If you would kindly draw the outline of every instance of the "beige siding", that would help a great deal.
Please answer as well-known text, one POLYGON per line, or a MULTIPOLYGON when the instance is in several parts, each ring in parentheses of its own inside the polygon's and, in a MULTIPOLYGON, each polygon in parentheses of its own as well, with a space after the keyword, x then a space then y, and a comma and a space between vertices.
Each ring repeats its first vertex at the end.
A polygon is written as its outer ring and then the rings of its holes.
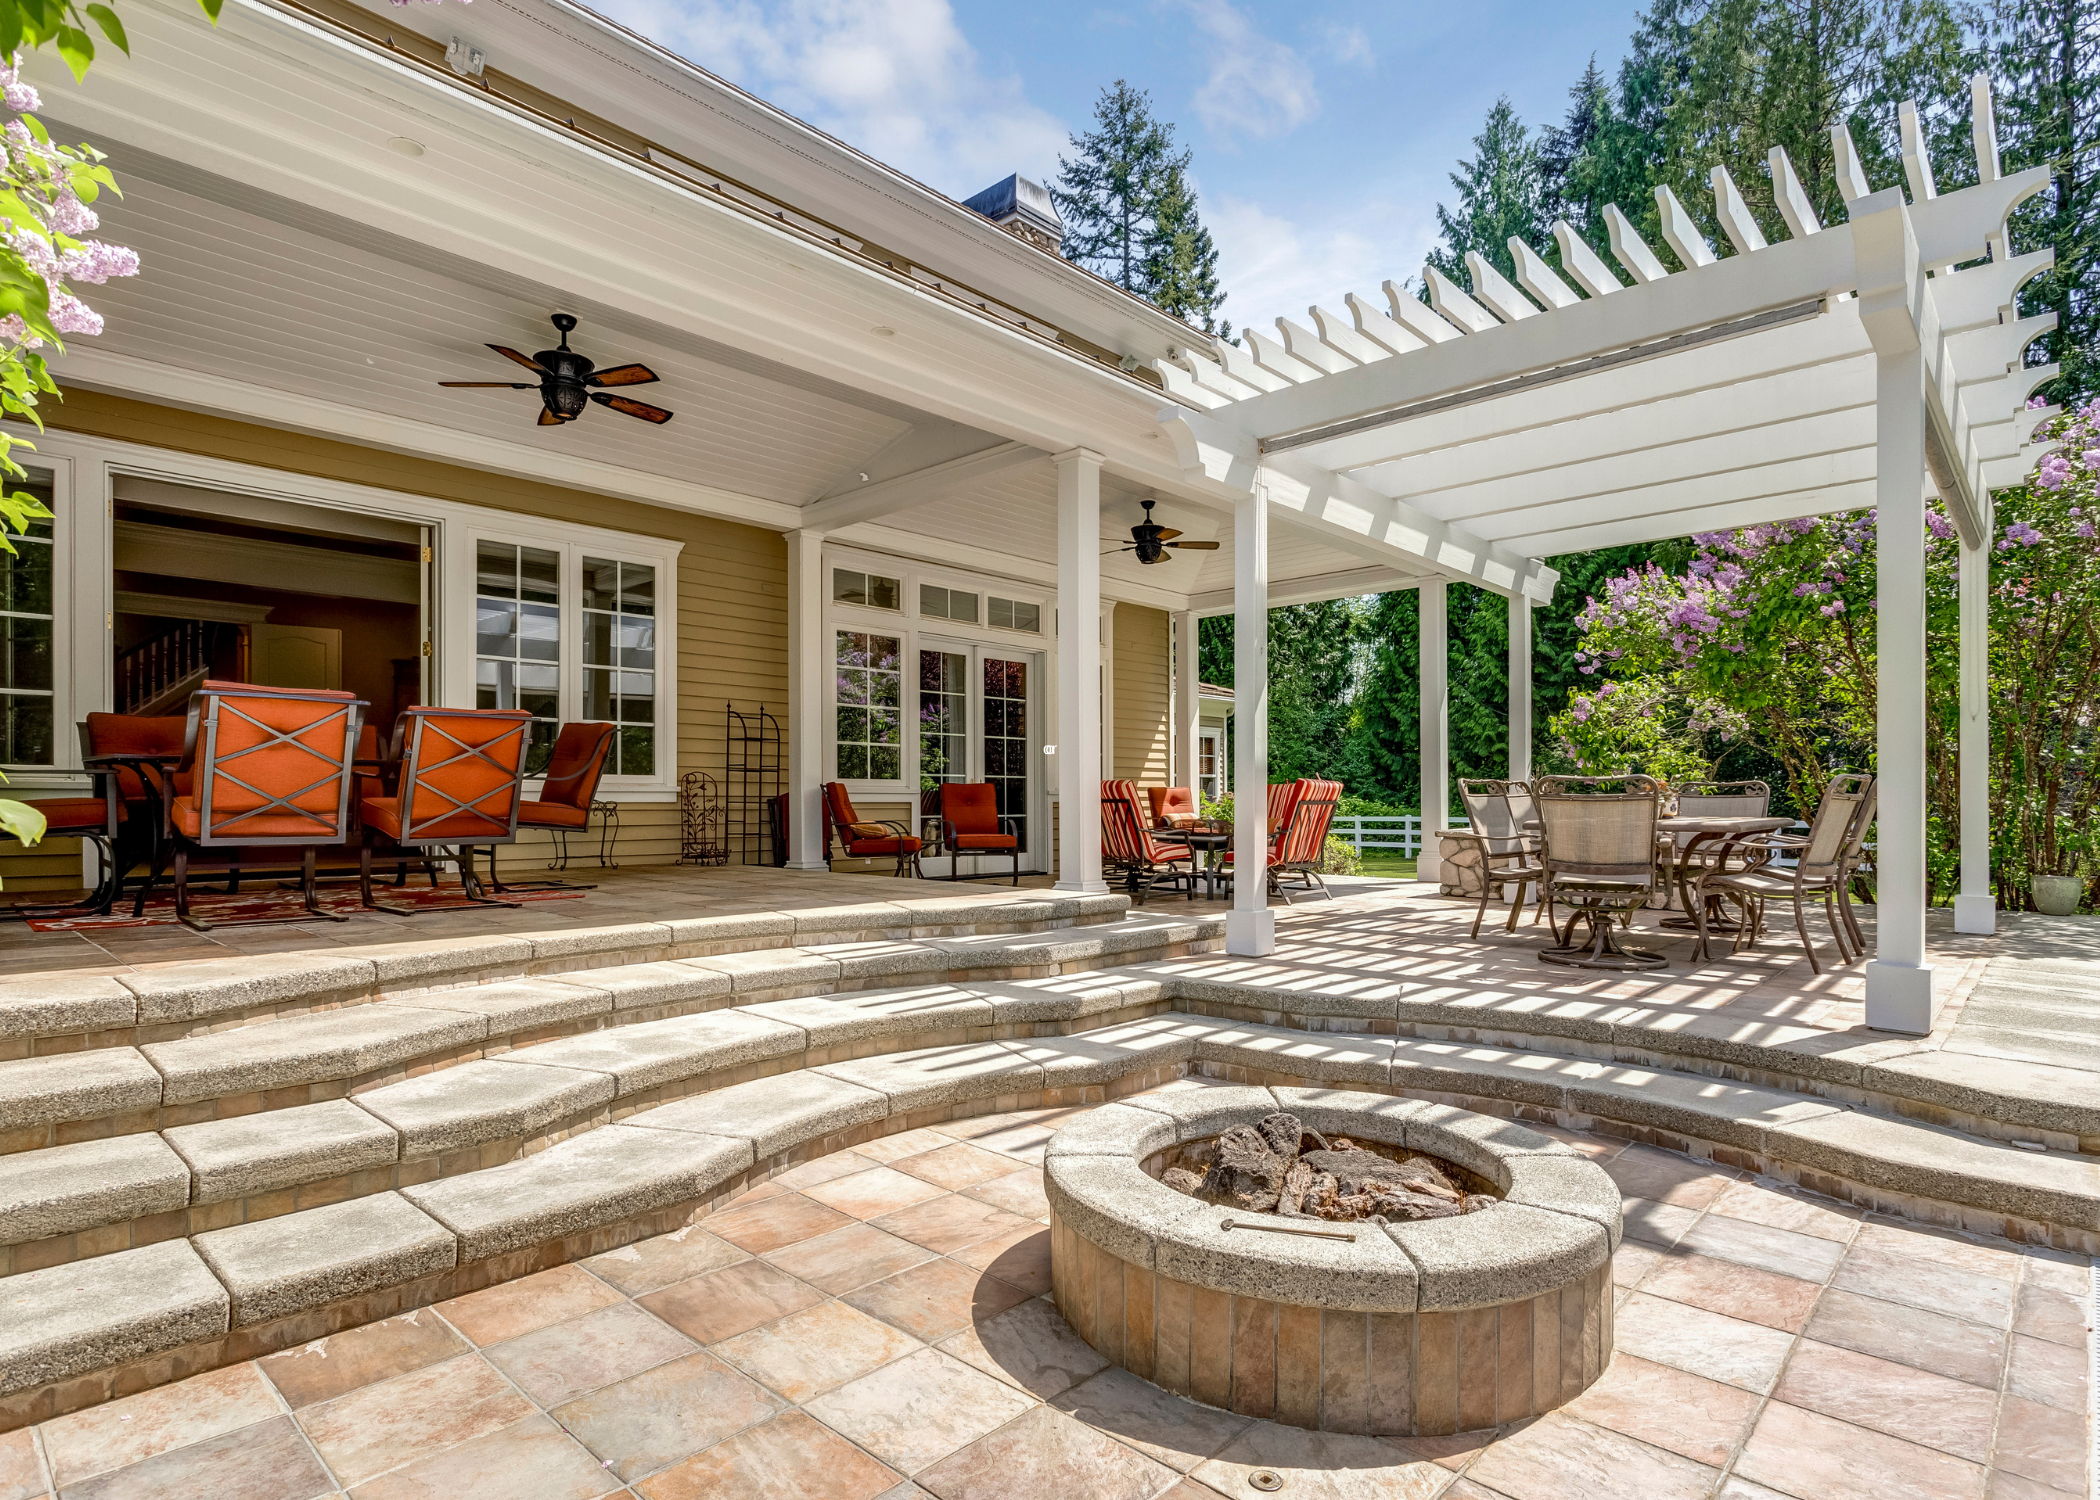
MULTIPOLYGON (((634 502, 86 391, 71 390, 63 403, 41 407, 52 427, 297 473, 684 542, 678 577, 678 692, 677 769, 722 773, 726 699, 745 709, 762 701, 787 730, 785 541, 779 533, 634 502)), ((679 849, 679 812, 675 804, 624 805, 615 857, 622 865, 672 863, 679 849)), ((8 890, 68 887, 77 884, 78 858, 71 840, 29 853, 8 841, 0 865, 8 890)), ((508 861, 520 865, 544 864, 550 856, 544 837, 528 833, 508 861)), ((586 845, 595 860, 596 824, 586 845)))
POLYGON ((1167 612, 1119 603, 1113 616, 1113 729, 1114 777, 1146 785, 1166 785, 1170 775, 1169 737, 1170 719, 1170 618, 1167 612))

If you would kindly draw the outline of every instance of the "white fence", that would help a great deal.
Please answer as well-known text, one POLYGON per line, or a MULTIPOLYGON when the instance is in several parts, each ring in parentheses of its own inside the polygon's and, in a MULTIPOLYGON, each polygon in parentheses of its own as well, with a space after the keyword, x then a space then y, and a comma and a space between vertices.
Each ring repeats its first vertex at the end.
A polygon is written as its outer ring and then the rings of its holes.
POLYGON ((1360 854, 1367 850, 1398 853, 1406 857, 1418 857, 1421 849, 1421 821, 1418 814, 1405 815, 1359 816, 1334 816, 1330 824, 1330 835, 1350 844, 1360 854))

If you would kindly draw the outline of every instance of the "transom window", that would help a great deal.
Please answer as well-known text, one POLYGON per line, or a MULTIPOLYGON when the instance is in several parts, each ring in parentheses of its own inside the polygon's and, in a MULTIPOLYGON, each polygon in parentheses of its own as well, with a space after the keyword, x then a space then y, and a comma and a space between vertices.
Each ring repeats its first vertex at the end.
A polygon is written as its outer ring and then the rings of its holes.
POLYGON ((922 584, 920 588, 920 612, 922 616, 967 623, 977 623, 979 596, 973 592, 953 590, 938 586, 922 584))
POLYGON ((896 780, 901 776, 902 750, 901 724, 902 702, 901 642, 897 637, 868 632, 840 631, 836 633, 836 745, 839 776, 843 779, 896 780))
POLYGON ((889 610, 902 610, 902 584, 897 578, 847 569, 833 569, 833 598, 836 602, 889 610))
POLYGON ((618 723, 609 774, 654 775, 655 768, 656 648, 656 569, 651 565, 586 557, 582 561, 583 657, 583 708, 584 718, 618 723))
POLYGON ((990 596, 987 600, 987 623, 996 628, 1033 633, 1039 633, 1041 629, 1040 605, 990 596))
POLYGON ((560 553, 553 550, 486 540, 477 543, 476 706, 486 709, 523 709, 533 715, 525 772, 538 775, 548 763, 560 720, 560 553))

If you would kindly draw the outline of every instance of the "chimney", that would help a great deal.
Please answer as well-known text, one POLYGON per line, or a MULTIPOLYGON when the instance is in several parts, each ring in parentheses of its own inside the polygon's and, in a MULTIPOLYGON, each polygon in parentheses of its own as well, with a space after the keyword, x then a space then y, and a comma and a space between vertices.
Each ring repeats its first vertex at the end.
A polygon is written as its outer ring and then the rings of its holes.
POLYGON ((964 206, 976 211, 1026 243, 1053 254, 1061 254, 1063 227, 1048 190, 1037 183, 1014 174, 964 201, 964 206))

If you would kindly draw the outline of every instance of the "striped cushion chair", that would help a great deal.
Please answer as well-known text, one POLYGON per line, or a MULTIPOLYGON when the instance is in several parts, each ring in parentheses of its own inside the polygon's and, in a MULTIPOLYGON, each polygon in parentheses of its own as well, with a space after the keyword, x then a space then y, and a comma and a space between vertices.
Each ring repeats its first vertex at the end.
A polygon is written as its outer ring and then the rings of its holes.
POLYGON ((1102 857, 1106 872, 1122 875, 1127 889, 1137 904, 1142 906, 1154 887, 1164 881, 1170 886, 1185 886, 1192 901, 1196 892, 1192 852, 1188 846, 1164 843, 1154 838, 1146 814, 1140 814, 1141 800, 1134 783, 1125 779, 1101 782, 1102 857))
POLYGON ((1325 887, 1320 870, 1331 821, 1343 789, 1342 782, 1306 778, 1294 784, 1290 810, 1274 838, 1268 870, 1269 890, 1292 900, 1286 882, 1293 881, 1304 893, 1316 889, 1331 901, 1333 893, 1325 887))

